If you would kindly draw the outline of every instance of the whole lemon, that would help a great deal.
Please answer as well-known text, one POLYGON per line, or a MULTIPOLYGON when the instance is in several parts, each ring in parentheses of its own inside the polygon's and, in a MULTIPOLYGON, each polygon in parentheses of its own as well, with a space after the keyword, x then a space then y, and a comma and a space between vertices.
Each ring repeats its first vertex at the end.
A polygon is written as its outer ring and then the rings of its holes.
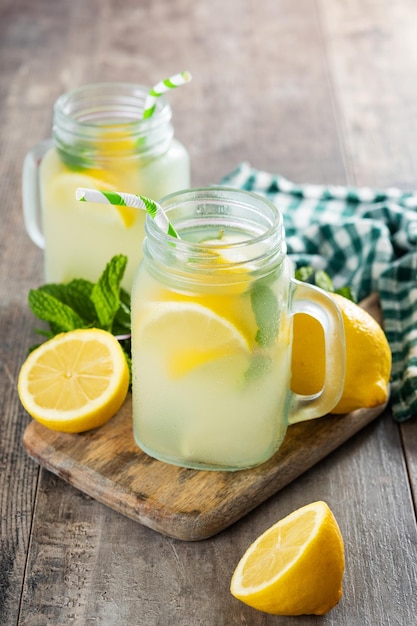
MULTIPOLYGON (((349 299, 334 293, 329 293, 339 306, 344 324, 346 344, 346 362, 345 381, 341 399, 331 412, 339 414, 350 412, 360 408, 372 408, 382 404, 388 399, 392 359, 391 351, 383 329, 369 313, 349 299)), ((322 327, 314 318, 305 314, 297 314, 294 319, 294 332, 292 362, 292 378, 291 387, 294 392, 307 395, 319 392, 323 385, 325 364, 324 359, 324 339, 322 327)))

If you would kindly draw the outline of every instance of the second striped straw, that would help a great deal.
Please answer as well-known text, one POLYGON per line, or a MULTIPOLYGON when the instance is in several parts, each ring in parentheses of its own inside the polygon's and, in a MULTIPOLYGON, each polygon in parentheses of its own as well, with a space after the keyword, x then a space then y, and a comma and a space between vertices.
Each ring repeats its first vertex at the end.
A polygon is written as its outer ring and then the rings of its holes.
POLYGON ((92 202, 117 206, 124 206, 131 207, 146 211, 155 221, 159 228, 164 232, 175 238, 180 238, 174 227, 161 207, 158 203, 144 196, 121 192, 108 191, 86 188, 77 188, 76 193, 76 200, 86 202, 92 202))
POLYGON ((145 102, 143 116, 143 120, 151 117, 155 111, 157 99, 163 94, 173 89, 181 86, 191 81, 191 74, 187 71, 183 71, 183 72, 176 74, 157 83, 149 92, 145 102))

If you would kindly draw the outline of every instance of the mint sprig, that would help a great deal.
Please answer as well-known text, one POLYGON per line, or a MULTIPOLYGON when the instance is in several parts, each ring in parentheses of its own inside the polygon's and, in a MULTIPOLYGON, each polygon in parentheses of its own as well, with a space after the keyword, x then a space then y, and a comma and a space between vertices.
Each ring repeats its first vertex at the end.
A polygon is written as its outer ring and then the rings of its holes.
POLYGON ((295 272, 295 278, 303 282, 306 282, 314 285, 326 291, 339 294, 356 303, 357 300, 353 291, 350 286, 346 286, 336 289, 330 276, 323 270, 316 270, 311 266, 300 266, 295 272))
MULTIPOLYGON (((267 348, 273 345, 279 330, 279 312, 278 303, 273 291, 264 281, 257 281, 251 286, 250 295, 252 308, 258 328, 256 333, 255 340, 259 347, 255 349, 251 357, 249 366, 245 374, 245 381, 250 381, 255 379, 271 370, 272 364, 267 348)), ((336 293, 356 302, 355 295, 349 286, 336 289, 330 276, 324 270, 316 270, 311 266, 300 266, 295 273, 295 279, 315 285, 326 291, 336 293)))
POLYGON ((251 286, 250 295, 252 308, 258 328, 255 338, 256 342, 262 347, 267 347, 273 345, 279 328, 279 312, 277 299, 274 293, 270 287, 261 281, 257 281, 251 286))
POLYGON ((244 379, 245 383, 251 382, 258 379, 264 375, 270 372, 272 368, 272 361, 271 357, 261 351, 257 351, 255 350, 250 358, 249 365, 244 374, 244 379))
POLYGON ((123 255, 116 255, 109 261, 96 284, 84 279, 77 278, 67 283, 49 283, 29 291, 28 300, 30 308, 36 317, 48 324, 50 330, 36 329, 37 333, 49 339, 60 333, 83 328, 98 328, 108 331, 118 338, 123 349, 130 369, 131 359, 131 340, 130 295, 121 285, 127 263, 127 257, 123 255))
POLYGON ((268 352, 267 348, 273 345, 279 330, 280 317, 277 299, 273 291, 265 281, 259 280, 253 283, 250 289, 250 297, 252 309, 258 329, 255 336, 255 340, 258 345, 251 355, 249 365, 244 375, 245 384, 254 381, 271 370, 272 364, 272 360, 268 352))
POLYGON ((72 146, 66 146, 64 145, 60 148, 58 148, 58 152, 60 159, 65 165, 69 169, 76 172, 80 172, 94 168, 94 163, 86 148, 84 148, 80 145, 72 146))
POLYGON ((91 292, 90 299, 95 309, 100 327, 111 332, 115 318, 119 310, 121 303, 120 293, 121 289, 121 283, 127 263, 127 256, 119 255, 112 258, 106 267, 99 280, 93 287, 91 292))

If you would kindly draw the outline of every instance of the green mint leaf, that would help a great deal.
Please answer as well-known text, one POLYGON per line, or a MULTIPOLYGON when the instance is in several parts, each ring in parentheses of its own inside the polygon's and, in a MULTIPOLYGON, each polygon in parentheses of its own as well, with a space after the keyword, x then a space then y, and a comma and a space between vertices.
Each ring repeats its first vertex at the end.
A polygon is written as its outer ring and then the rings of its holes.
POLYGON ((314 285, 314 268, 311 266, 303 266, 296 269, 295 274, 295 279, 299 280, 303 282, 313 283, 314 285))
POLYGON ((39 287, 38 290, 48 294, 63 303, 70 305, 66 295, 66 285, 62 284, 54 283, 49 283, 39 287))
POLYGON ((91 292, 94 285, 89 281, 82 279, 73 279, 70 283, 66 284, 48 283, 38 289, 52 296, 61 302, 71 307, 84 321, 86 326, 93 326, 97 320, 97 317, 94 306, 90 299, 91 292))
POLYGON ((279 313, 277 300, 271 288, 258 281, 253 284, 250 293, 252 307, 258 327, 258 330, 255 339, 261 347, 266 347, 270 346, 274 343, 279 327, 279 313))
MULTIPOLYGON (((62 332, 66 332, 80 328, 101 327, 116 336, 124 352, 131 376, 131 339, 130 294, 120 286, 127 263, 127 257, 119 255, 112 258, 104 270, 102 275, 96 285, 84 279, 75 279, 66 284, 51 283, 43 285, 35 290, 31 290, 28 295, 29 305, 35 316, 49 324, 49 330, 34 331, 48 339, 62 332)), ((34 345, 31 349, 38 347, 34 345)))
POLYGON ((335 293, 336 293, 350 300, 355 303, 357 303, 357 299, 354 293, 350 287, 346 286, 339 289, 336 289, 335 293))
POLYGON ((311 266, 300 266, 295 272, 295 279, 312 284, 326 291, 336 293, 356 303, 357 300, 353 291, 349 285, 336 289, 330 276, 323 270, 316 270, 311 266))
POLYGON ((113 334, 118 335, 123 335, 131 333, 131 303, 130 294, 122 288, 120 291, 120 305, 115 317, 113 324, 112 330, 113 334))
POLYGON ((245 372, 244 377, 246 383, 253 381, 259 378, 270 371, 272 367, 272 359, 268 356, 259 352, 259 353, 254 352, 251 357, 248 369, 245 372))
POLYGON ((84 322, 80 316, 69 306, 63 303, 42 289, 30 290, 28 297, 29 305, 33 313, 40 319, 53 325, 55 332, 65 332, 84 327, 84 322))
POLYGON ((315 285, 326 291, 334 292, 334 287, 331 279, 329 275, 323 270, 316 270, 311 266, 303 266, 298 268, 295 272, 295 278, 300 281, 315 285))
POLYGON ((43 336, 48 339, 52 338, 56 333, 52 331, 53 332, 43 329, 35 329, 35 332, 40 335, 43 336))
POLYGON ((334 292, 334 288, 333 283, 330 277, 325 271, 321 270, 317 270, 315 273, 315 285, 322 289, 326 291, 333 292, 334 292))
POLYGON ((86 150, 79 146, 71 146, 71 152, 64 149, 58 148, 58 152, 60 159, 65 165, 69 169, 73 171, 82 171, 88 169, 93 169, 94 163, 91 157, 86 156, 86 150))
POLYGON ((95 308, 96 313, 101 328, 111 331, 114 320, 120 306, 120 295, 121 283, 125 270, 127 262, 127 257, 123 255, 117 255, 111 259, 97 283, 93 287, 90 298, 95 308))
POLYGON ((93 303, 91 300, 91 295, 94 287, 93 283, 84 279, 74 279, 64 286, 65 288, 65 295, 67 299, 67 303, 79 314, 88 326, 94 326, 97 322, 97 314, 93 303))
POLYGON ((28 354, 29 354, 35 350, 43 344, 35 344, 31 346, 30 346, 28 350, 28 354))

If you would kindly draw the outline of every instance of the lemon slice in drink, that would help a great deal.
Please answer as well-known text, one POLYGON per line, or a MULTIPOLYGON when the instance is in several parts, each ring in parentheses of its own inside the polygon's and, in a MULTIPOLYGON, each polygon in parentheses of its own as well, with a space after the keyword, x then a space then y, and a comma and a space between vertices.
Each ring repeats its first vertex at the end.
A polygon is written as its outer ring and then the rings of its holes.
MULTIPOLYGON (((204 240, 204 245, 216 247, 216 251, 219 256, 219 262, 223 262, 237 264, 238 271, 248 271, 252 266, 251 259, 261 256, 266 252, 265 244, 261 243, 253 244, 248 237, 242 234, 228 233, 216 238, 209 238, 204 240), (248 241, 250 245, 248 252, 248 241), (239 268, 239 263, 242 266, 239 268)), ((236 265, 232 270, 236 272, 236 265)))
POLYGON ((189 302, 163 301, 147 306, 134 322, 133 335, 133 342, 139 353, 143 348, 150 347, 153 353, 162 355, 171 378, 178 378, 183 376, 193 369, 216 359, 228 358, 232 354, 241 354, 248 355, 250 351, 248 340, 238 328, 225 318, 220 316, 208 308, 196 303, 189 302))
MULTIPOLYGON (((89 170, 89 174, 83 174, 65 169, 59 174, 58 174, 50 184, 47 192, 50 204, 57 207, 70 205, 72 207, 75 200, 75 193, 77 188, 89 188, 107 191, 111 191, 115 189, 107 172, 100 170, 89 170)), ((102 221, 121 221, 126 228, 132 227, 139 211, 135 208, 124 206, 115 206, 108 204, 100 204, 90 203, 84 205, 80 204, 80 209, 88 210, 89 212, 96 211, 98 218, 102 221)))
POLYGON ((230 590, 235 597, 254 608, 270 613, 279 615, 324 614, 337 604, 342 594, 342 582, 344 570, 344 550, 343 539, 336 521, 326 502, 318 501, 305 506, 295 511, 266 530, 248 549, 237 566, 232 578, 230 590))
POLYGON ((21 367, 18 380, 18 393, 23 406, 33 418, 51 429, 64 432, 81 432, 100 426, 109 420, 120 408, 126 396, 129 383, 129 372, 124 354, 117 339, 108 332, 95 328, 77 330, 60 334, 43 344, 31 353, 21 367))

